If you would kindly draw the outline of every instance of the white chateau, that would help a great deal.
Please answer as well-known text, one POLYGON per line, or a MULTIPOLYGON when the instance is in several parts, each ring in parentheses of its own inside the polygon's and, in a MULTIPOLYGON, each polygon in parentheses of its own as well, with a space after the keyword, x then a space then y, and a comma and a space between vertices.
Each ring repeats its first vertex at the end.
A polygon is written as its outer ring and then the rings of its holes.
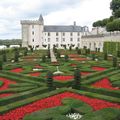
POLYGON ((47 49, 48 47, 53 48, 54 44, 55 45, 58 47, 56 48, 63 49, 65 45, 67 49, 68 48, 72 45, 73 48, 79 47, 77 48, 82 48, 84 47, 89 48, 94 51, 94 50, 98 49, 101 51, 103 51, 103 47, 104 41, 120 41, 120 33, 116 34, 110 35, 110 33, 107 33, 105 29, 101 28, 94 28, 92 32, 89 32, 89 30, 87 26, 82 27, 76 25, 76 23, 75 21, 73 25, 66 26, 60 25, 62 26, 54 25, 44 25, 44 20, 41 14, 39 18, 39 19, 34 21, 28 20, 23 20, 21 21, 22 29, 22 47, 27 47, 31 46, 34 49, 47 49))
POLYGON ((75 22, 74 23, 73 25, 68 26, 48 25, 44 25, 44 21, 42 15, 40 15, 39 19, 35 21, 26 20, 22 20, 21 22, 22 28, 22 41, 23 39, 22 46, 25 47, 31 46, 35 49, 37 48, 42 49, 46 46, 47 49, 49 45, 50 48, 52 48, 54 44, 55 45, 59 48, 63 48, 63 47, 65 44, 67 48, 71 45, 72 45, 75 47, 73 48, 78 47, 80 48, 81 46, 80 41, 81 43, 81 36, 86 34, 88 31, 88 27, 84 26, 86 27, 77 26, 75 22))

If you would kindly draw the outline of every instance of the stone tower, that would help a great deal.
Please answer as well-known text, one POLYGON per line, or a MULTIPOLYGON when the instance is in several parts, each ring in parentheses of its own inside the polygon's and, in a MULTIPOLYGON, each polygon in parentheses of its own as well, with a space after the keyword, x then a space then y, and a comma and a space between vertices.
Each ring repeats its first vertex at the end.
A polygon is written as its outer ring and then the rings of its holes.
POLYGON ((21 21, 22 29, 22 47, 26 47, 29 48, 31 46, 34 50, 37 49, 41 49, 42 47, 43 36, 44 28, 44 21, 42 16, 41 14, 38 20, 31 21, 33 20, 23 20, 21 21))

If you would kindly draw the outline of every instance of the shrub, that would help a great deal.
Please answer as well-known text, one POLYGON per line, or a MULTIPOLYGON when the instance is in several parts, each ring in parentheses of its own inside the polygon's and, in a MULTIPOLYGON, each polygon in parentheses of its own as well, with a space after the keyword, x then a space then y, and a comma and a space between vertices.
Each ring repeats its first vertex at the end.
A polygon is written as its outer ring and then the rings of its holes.
POLYGON ((68 63, 69 58, 68 54, 67 56, 66 54, 64 58, 66 63, 67 61, 68 63))
POLYGON ((53 73, 50 71, 48 71, 47 76, 47 87, 52 88, 53 88, 53 73))
POLYGON ((117 67, 117 57, 113 57, 113 67, 117 67))
POLYGON ((77 88, 76 89, 80 87, 80 83, 81 77, 80 71, 77 67, 74 72, 74 83, 73 88, 77 88))
POLYGON ((2 70, 3 66, 3 64, 1 60, 0 62, 0 70, 2 70))
POLYGON ((107 60, 107 53, 105 51, 104 56, 104 60, 107 60))
POLYGON ((119 120, 120 118, 120 110, 113 108, 106 108, 101 110, 100 110, 86 114, 79 120, 119 120))
POLYGON ((46 56, 44 54, 42 57, 42 62, 46 62, 46 56))
POLYGON ((0 87, 4 84, 2 83, 4 82, 0 81, 0 87))

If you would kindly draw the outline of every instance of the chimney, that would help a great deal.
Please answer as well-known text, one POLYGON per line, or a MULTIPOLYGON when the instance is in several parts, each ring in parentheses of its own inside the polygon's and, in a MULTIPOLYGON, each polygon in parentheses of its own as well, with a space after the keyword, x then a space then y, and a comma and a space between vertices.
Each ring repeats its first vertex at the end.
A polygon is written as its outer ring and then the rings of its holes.
POLYGON ((74 21, 74 26, 76 26, 76 21, 74 21))

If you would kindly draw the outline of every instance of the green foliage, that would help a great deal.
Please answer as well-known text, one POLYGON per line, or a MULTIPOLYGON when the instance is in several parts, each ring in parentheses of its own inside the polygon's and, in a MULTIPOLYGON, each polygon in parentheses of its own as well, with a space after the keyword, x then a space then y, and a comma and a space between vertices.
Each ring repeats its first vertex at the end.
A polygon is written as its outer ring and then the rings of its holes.
POLYGON ((77 54, 81 54, 81 49, 78 49, 77 52, 77 54))
POLYGON ((52 88, 53 88, 53 73, 50 71, 48 71, 47 76, 47 87, 52 88))
POLYGON ((95 60, 95 54, 92 54, 92 60, 95 60))
POLYGON ((106 28, 108 32, 115 31, 120 31, 120 20, 118 19, 113 20, 115 21, 109 22, 106 26, 106 28))
POLYGON ((42 62, 46 62, 46 56, 44 55, 42 55, 42 62))
POLYGON ((104 108, 104 109, 89 113, 84 115, 80 120, 119 120, 120 118, 120 110, 119 109, 111 108, 104 108))
POLYGON ((64 58, 66 63, 67 62, 69 61, 69 56, 67 55, 66 54, 64 58))
POLYGON ((19 61, 19 51, 16 47, 14 50, 15 51, 14 55, 15 53, 14 57, 14 61, 17 62, 19 61))
POLYGON ((104 60, 107 60, 108 55, 107 54, 105 51, 104 56, 104 60))
POLYGON ((4 51, 2 51, 3 62, 7 62, 7 57, 5 49, 4 51))
POLYGON ((24 56, 27 56, 28 52, 28 49, 26 47, 24 50, 24 56))
POLYGON ((117 18, 119 18, 120 16, 120 0, 112 0, 111 5, 110 3, 110 8, 112 11, 113 16, 117 18))
POLYGON ((50 50, 48 50, 47 53, 48 58, 50 58, 50 50))
POLYGON ((4 69, 3 68, 3 64, 1 60, 0 61, 0 70, 4 69))
POLYGON ((80 71, 77 67, 74 72, 74 81, 73 88, 78 89, 80 87, 80 83, 81 77, 80 71))
POLYGON ((61 58, 59 57, 61 56, 59 51, 57 51, 57 58, 61 58))
POLYGON ((104 42, 103 51, 105 53, 116 55, 117 55, 117 51, 120 51, 120 42, 104 42))
POLYGON ((113 57, 113 67, 117 67, 117 57, 113 57))
POLYGON ((0 87, 4 84, 2 83, 4 82, 0 81, 0 87))

